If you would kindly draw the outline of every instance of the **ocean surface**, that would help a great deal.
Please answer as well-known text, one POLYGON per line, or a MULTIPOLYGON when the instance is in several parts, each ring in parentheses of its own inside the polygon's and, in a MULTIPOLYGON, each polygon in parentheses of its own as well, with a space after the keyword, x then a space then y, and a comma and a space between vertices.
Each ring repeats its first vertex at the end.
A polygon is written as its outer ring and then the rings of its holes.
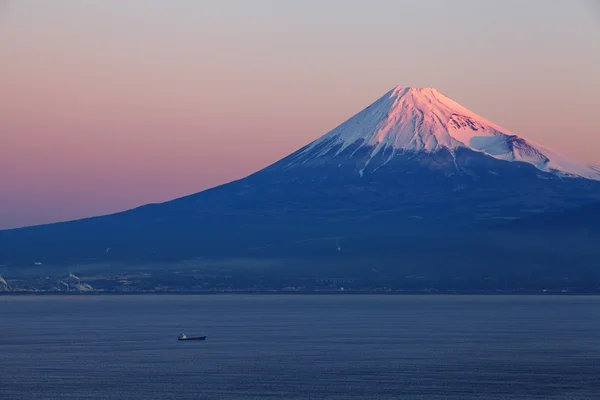
POLYGON ((462 399, 600 399, 600 297, 325 295, 219 295, 185 296, 147 295, 141 296, 0 296, 0 400, 111 399, 135 400, 164 399, 462 399), (177 336, 184 331, 188 335, 207 334, 205 342, 177 342, 177 336))

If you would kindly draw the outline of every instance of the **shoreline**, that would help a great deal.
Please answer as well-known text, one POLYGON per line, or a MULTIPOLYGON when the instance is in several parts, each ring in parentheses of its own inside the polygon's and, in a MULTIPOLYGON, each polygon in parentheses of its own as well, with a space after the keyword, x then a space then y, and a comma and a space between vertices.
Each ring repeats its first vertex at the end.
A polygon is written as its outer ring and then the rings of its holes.
POLYGON ((319 295, 342 296, 377 295, 388 296, 403 296, 407 295, 432 296, 448 295, 467 296, 582 296, 591 297, 600 296, 600 292, 569 292, 549 291, 545 292, 537 291, 521 291, 523 292, 511 291, 502 292, 494 291, 440 291, 436 292, 418 291, 332 291, 247 291, 240 290, 236 291, 159 291, 137 292, 105 292, 101 291, 81 292, 37 292, 33 291, 5 292, 0 292, 0 297, 39 296, 80 296, 84 297, 93 296, 136 296, 149 295, 164 296, 168 295, 189 296, 245 295, 293 295, 310 296, 319 295))

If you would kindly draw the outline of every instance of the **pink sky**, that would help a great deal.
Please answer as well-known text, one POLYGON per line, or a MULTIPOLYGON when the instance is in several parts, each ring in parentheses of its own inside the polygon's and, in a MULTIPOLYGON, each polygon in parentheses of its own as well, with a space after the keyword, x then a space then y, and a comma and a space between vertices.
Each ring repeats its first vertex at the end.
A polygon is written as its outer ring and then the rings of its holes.
POLYGON ((0 7, 0 229, 108 213, 189 194, 246 175, 286 155, 338 125, 396 85, 436 87, 455 100, 493 122, 575 158, 600 164, 600 77, 600 22, 590 1, 550 2, 540 0, 483 2, 473 0, 443 1, 325 1, 285 2, 228 0, 218 4, 180 0, 170 2, 147 0, 89 2, 13 0, 0 7))

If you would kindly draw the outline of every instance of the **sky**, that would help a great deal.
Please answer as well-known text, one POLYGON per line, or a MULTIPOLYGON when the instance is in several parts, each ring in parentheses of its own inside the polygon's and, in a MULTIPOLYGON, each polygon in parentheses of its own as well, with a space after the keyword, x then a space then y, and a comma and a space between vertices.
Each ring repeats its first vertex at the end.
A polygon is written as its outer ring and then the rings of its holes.
POLYGON ((0 229, 52 222, 110 213, 191 194, 245 176, 272 163, 331 130, 395 86, 434 87, 471 110, 512 131, 575 158, 600 164, 600 3, 593 0, 252 0, 47 0, 0 0, 0 229))

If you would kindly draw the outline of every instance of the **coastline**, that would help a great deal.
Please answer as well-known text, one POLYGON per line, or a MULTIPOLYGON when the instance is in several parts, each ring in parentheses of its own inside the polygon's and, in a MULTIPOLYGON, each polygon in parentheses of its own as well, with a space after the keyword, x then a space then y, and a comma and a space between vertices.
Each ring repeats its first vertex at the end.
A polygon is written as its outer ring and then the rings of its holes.
POLYGON ((378 295, 385 296, 401 296, 408 295, 431 296, 449 295, 466 296, 556 296, 582 296, 591 297, 600 296, 600 292, 566 291, 478 291, 474 290, 468 291, 368 291, 351 290, 337 291, 255 291, 232 290, 232 291, 134 291, 129 292, 107 291, 72 292, 49 291, 34 291, 0 292, 0 297, 45 296, 79 296, 83 297, 92 296, 137 296, 148 295, 165 296, 169 295, 186 296, 207 296, 230 295, 284 295, 288 296, 292 295, 311 296, 318 295, 341 296, 378 295))

